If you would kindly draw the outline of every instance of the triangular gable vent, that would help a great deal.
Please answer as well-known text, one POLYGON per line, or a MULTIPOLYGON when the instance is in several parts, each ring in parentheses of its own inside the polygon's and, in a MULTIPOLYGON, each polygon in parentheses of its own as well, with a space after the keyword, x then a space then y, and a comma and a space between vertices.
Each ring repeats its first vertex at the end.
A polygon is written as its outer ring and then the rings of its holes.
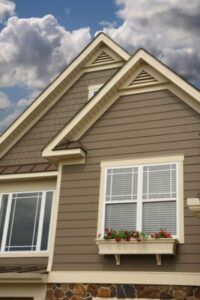
POLYGON ((143 69, 141 73, 139 73, 139 75, 128 85, 131 87, 132 87, 145 84, 156 83, 158 82, 155 78, 144 70, 143 69))
POLYGON ((115 59, 107 53, 104 51, 102 51, 94 60, 91 64, 91 65, 102 64, 115 62, 115 59))

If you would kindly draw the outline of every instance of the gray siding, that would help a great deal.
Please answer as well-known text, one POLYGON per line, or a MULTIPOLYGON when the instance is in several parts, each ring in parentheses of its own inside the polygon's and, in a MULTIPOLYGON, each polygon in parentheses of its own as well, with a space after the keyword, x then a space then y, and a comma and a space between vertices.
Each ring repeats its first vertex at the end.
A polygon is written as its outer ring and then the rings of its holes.
POLYGON ((64 125, 68 123, 71 118, 81 109, 88 99, 88 85, 104 84, 118 69, 111 69, 107 70, 92 72, 84 74, 54 106, 34 125, 6 155, 2 158, 0 162, 0 166, 13 165, 28 164, 45 163, 46 161, 41 155, 43 149, 58 132, 62 129, 64 125))
POLYGON ((116 266, 113 256, 99 256, 94 240, 96 235, 98 209, 100 174, 100 161, 141 156, 177 154, 185 154, 184 169, 184 198, 195 197, 199 194, 200 184, 200 141, 199 137, 200 127, 199 116, 196 112, 175 96, 168 91, 160 91, 149 93, 121 97, 92 127, 83 137, 81 141, 87 150, 87 161, 85 165, 65 166, 63 172, 59 210, 53 266, 53 270, 116 270, 149 271, 182 271, 199 272, 200 264, 200 219, 196 218, 185 205, 185 244, 178 246, 177 256, 162 256, 163 265, 159 268, 156 264, 154 256, 123 256, 121 266, 116 266))

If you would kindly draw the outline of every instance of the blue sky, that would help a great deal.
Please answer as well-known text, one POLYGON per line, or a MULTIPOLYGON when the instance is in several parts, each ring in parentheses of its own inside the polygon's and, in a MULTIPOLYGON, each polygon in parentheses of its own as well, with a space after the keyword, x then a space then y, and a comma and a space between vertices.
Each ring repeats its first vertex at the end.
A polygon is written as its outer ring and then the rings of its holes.
POLYGON ((17 0, 0 0, 0 124, 0 132, 6 129, 13 120, 21 113, 46 86, 81 50, 95 35, 99 31, 103 31, 131 53, 135 52, 140 47, 145 48, 193 84, 200 89, 200 53, 199 49, 200 39, 199 33, 200 23, 200 0, 167 0, 156 0, 152 1, 146 0, 48 0, 37 1, 17 0))

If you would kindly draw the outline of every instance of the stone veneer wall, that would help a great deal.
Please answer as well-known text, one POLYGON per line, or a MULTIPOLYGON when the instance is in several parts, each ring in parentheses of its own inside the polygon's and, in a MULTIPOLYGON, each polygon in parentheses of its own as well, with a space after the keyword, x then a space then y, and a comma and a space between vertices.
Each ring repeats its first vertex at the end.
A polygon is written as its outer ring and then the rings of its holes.
POLYGON ((140 285, 126 284, 122 285, 118 284, 48 284, 47 289, 46 300, 91 300, 95 297, 108 298, 128 298, 139 299, 143 298, 148 299, 164 299, 187 300, 200 300, 200 287, 191 286, 187 286, 151 285, 140 285))

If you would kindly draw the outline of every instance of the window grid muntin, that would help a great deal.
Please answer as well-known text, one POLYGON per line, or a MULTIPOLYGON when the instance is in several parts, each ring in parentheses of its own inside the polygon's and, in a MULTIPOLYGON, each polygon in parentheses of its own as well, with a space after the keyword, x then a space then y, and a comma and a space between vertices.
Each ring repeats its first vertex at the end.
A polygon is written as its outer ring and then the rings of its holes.
MULTIPOLYGON (((176 235, 172 236, 175 238, 180 235, 179 234, 178 217, 179 197, 179 163, 177 162, 171 161, 173 162, 155 163, 149 163, 141 164, 114 166, 105 167, 104 190, 104 196, 103 215, 102 232, 105 232, 105 225, 106 201, 106 193, 107 177, 108 171, 111 169, 128 168, 138 168, 138 182, 137 189, 138 193, 137 198, 138 199, 133 202, 137 203, 136 223, 136 227, 138 231, 142 232, 142 215, 143 211, 142 209, 143 203, 148 202, 174 201, 176 201, 176 235), (149 199, 142 199, 143 191, 143 176, 144 172, 143 169, 144 167, 153 166, 162 166, 164 165, 175 165, 176 175, 176 198, 163 198, 149 199)), ((116 202, 107 202, 110 203, 116 203, 116 202)), ((121 203, 120 201, 116 201, 118 202, 117 203, 121 203)))
MULTIPOLYGON (((49 231, 51 230, 52 216, 53 207, 54 191, 52 190, 46 190, 44 191, 35 192, 31 191, 21 192, 4 193, 0 193, 0 210, 1 208, 2 200, 4 196, 8 195, 8 202, 6 211, 6 215, 3 226, 3 233, 2 240, 0 246, 0 253, 14 253, 14 251, 6 251, 6 243, 8 232, 8 227, 11 213, 12 199, 13 195, 25 195, 24 198, 28 198, 27 195, 29 194, 32 196, 28 197, 30 198, 34 197, 30 194, 38 194, 42 196, 42 201, 45 209, 46 197, 46 196, 48 192, 52 193, 52 199, 51 197, 52 204, 51 208, 50 217, 49 231)), ((42 236, 38 238, 38 235, 36 245, 33 245, 33 248, 35 248, 35 250, 24 250, 21 252, 25 251, 37 253, 38 252, 47 252, 49 247, 50 233, 49 235, 47 245, 47 249, 45 250, 40 250, 38 246, 39 243, 41 246, 41 243, 42 236)), ((43 221, 42 216, 44 216, 44 210, 42 213, 40 210, 40 213, 39 224, 43 224, 43 221)), ((22 248, 29 247, 30 249, 30 246, 24 245, 21 246, 10 246, 10 248, 22 248)), ((42 227, 40 230, 42 231, 42 227)))
MULTIPOLYGON (((27 201, 34 199, 34 201, 36 196, 36 207, 35 214, 33 231, 32 235, 32 244, 30 245, 23 246, 23 248, 30 248, 33 250, 35 250, 37 242, 37 235, 35 238, 34 233, 35 235, 35 222, 37 218, 39 213, 38 210, 38 205, 39 201, 41 202, 42 193, 41 192, 35 193, 30 193, 30 196, 28 196, 28 193, 24 193, 24 197, 23 195, 20 191, 20 193, 16 193, 12 194, 12 196, 11 201, 14 202, 14 206, 14 210, 10 212, 10 216, 9 219, 12 217, 11 225, 9 226, 8 225, 7 233, 7 237, 6 241, 5 250, 7 252, 9 252, 10 249, 17 248, 21 248, 21 246, 11 246, 11 242, 13 231, 13 225, 15 216, 17 201, 18 200, 28 199, 27 201), (33 242, 35 239, 36 238, 36 244, 33 243, 33 242), (9 228, 10 227, 10 231, 9 228)), ((13 203, 11 203, 11 209, 13 204, 13 203)), ((40 221, 40 216, 38 221, 39 223, 40 221)))

